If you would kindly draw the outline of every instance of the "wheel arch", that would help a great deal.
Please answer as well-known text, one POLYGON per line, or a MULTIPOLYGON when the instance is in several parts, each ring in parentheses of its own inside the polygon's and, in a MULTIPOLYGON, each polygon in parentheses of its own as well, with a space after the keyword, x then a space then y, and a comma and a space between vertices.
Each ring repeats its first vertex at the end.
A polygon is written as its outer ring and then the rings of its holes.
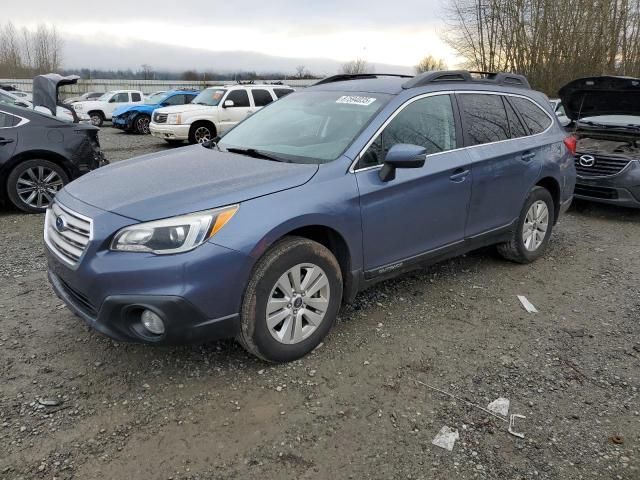
POLYGON ((561 190, 559 182, 555 178, 551 177, 544 177, 537 182, 536 185, 544 188, 549 191, 552 197, 554 204, 554 224, 557 223, 560 211, 561 205, 561 190))

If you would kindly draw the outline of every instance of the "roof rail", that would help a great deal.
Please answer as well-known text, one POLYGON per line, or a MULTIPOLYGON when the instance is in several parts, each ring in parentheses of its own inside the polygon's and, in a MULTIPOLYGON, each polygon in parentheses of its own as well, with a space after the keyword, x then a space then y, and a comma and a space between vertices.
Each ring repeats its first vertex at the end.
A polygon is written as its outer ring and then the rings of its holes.
POLYGON ((428 85, 434 83, 457 82, 484 83, 525 88, 530 89, 530 85, 526 77, 518 74, 501 72, 489 72, 458 70, 450 71, 429 71, 419 75, 404 83, 402 88, 407 89, 428 85))
POLYGON ((371 79, 381 77, 387 77, 414 78, 410 75, 400 74, 371 73, 358 73, 356 74, 339 74, 331 76, 325 78, 320 80, 312 85, 313 86, 343 81, 365 79, 371 79))

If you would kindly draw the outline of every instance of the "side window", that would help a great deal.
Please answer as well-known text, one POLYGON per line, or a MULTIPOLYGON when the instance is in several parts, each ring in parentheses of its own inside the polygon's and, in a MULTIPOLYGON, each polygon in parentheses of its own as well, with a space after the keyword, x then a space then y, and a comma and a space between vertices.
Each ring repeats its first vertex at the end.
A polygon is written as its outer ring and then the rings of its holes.
POLYGON ((248 94, 246 90, 232 90, 228 95, 225 100, 232 100, 234 103, 234 107, 250 107, 250 104, 248 94))
POLYGON ((163 103, 165 103, 168 105, 180 105, 184 104, 184 99, 185 95, 179 94, 166 99, 163 103))
POLYGON ((520 97, 512 97, 511 101, 512 101, 515 107, 520 113, 531 135, 543 132, 545 130, 551 125, 552 121, 544 111, 530 100, 520 97))
POLYGON ((18 124, 20 120, 18 117, 2 112, 0 112, 0 128, 9 128, 14 126, 18 124))
POLYGON ((253 89, 251 90, 254 101, 255 106, 258 107, 266 106, 273 101, 273 99, 269 91, 260 89, 253 89))
POLYGON ((477 145, 509 139, 510 134, 506 111, 502 99, 500 95, 480 94, 460 94, 459 96, 462 113, 468 139, 470 145, 477 145))
POLYGON ((391 147, 396 144, 412 144, 422 146, 427 149, 427 154, 442 152, 456 148, 456 128, 450 95, 437 95, 431 97, 427 97, 413 102, 397 114, 361 157, 358 168, 364 168, 382 164, 386 155, 391 147))
POLYGON ((138 102, 141 101, 141 95, 139 93, 133 92, 131 94, 133 103, 134 102, 138 102))
POLYGON ((187 104, 192 102, 193 100, 197 95, 195 94, 186 94, 184 103, 187 104))
POLYGON ((114 95, 111 99, 109 103, 124 103, 129 102, 129 98, 128 93, 124 92, 123 93, 119 93, 114 95))
POLYGON ((277 98, 281 98, 291 93, 293 93, 294 90, 290 89, 280 88, 275 88, 274 90, 274 94, 275 92, 277 98))
POLYGON ((510 103, 507 98, 503 98, 507 112, 508 121, 511 135, 510 134, 510 138, 518 138, 523 137, 528 135, 527 131, 518 117, 515 111, 510 103))

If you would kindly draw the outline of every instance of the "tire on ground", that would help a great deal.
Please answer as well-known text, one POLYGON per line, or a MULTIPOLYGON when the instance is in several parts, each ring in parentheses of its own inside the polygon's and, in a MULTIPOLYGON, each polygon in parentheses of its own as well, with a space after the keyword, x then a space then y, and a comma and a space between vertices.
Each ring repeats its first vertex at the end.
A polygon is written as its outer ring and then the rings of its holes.
POLYGON ((554 202, 551 193, 543 187, 535 186, 530 192, 523 206, 511 239, 507 242, 497 245, 497 250, 501 256, 508 260, 518 263, 526 264, 534 261, 543 255, 548 245, 552 232, 555 220, 554 213, 554 202), (547 229, 543 240, 539 247, 532 252, 525 247, 523 235, 523 228, 527 213, 532 204, 538 201, 542 201, 546 204, 549 216, 547 229))
POLYGON ((62 181, 62 185, 58 190, 69 182, 69 177, 63 168, 57 164, 48 160, 42 159, 34 159, 22 162, 15 166, 7 178, 7 195, 12 204, 22 211, 29 213, 43 213, 47 208, 37 208, 25 203, 18 193, 18 180, 22 174, 30 168, 42 166, 50 170, 55 171, 62 181))
POLYGON ((98 111, 92 111, 88 113, 88 114, 91 119, 91 123, 95 126, 100 127, 102 126, 105 120, 104 114, 102 112, 98 111))
POLYGON ((206 128, 209 133, 209 139, 213 139, 216 135, 216 129, 214 125, 210 122, 206 121, 198 121, 193 123, 189 131, 188 138, 189 143, 193 144, 198 143, 197 135, 198 129, 202 128, 206 128))
POLYGON ((280 240, 269 249, 257 263, 245 291, 240 314, 241 329, 238 340, 247 351, 266 361, 273 362, 287 362, 295 360, 312 351, 330 331, 335 321, 342 301, 343 281, 340 267, 334 255, 324 246, 314 241, 305 238, 291 236, 280 240), (295 344, 285 344, 278 341, 272 336, 267 326, 266 317, 267 302, 272 290, 280 277, 292 267, 302 263, 312 263, 323 269, 329 281, 329 302, 325 316, 315 331, 305 339, 295 344))

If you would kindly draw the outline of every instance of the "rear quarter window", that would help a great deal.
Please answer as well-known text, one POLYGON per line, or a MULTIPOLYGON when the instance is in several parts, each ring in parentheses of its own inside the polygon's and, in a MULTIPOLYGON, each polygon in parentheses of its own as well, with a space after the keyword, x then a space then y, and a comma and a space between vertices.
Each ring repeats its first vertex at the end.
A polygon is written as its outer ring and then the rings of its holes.
POLYGON ((511 97, 511 102, 518 111, 531 135, 541 133, 547 129, 552 123, 552 121, 548 114, 533 102, 525 98, 519 97, 511 97))
POLYGON ((496 142, 509 139, 510 137, 510 130, 507 115, 501 95, 485 94, 468 94, 459 94, 460 107, 464 122, 468 145, 477 145, 496 142))
POLYGON ((17 117, 3 112, 0 112, 0 128, 8 128, 13 127, 19 123, 21 119, 17 117))

